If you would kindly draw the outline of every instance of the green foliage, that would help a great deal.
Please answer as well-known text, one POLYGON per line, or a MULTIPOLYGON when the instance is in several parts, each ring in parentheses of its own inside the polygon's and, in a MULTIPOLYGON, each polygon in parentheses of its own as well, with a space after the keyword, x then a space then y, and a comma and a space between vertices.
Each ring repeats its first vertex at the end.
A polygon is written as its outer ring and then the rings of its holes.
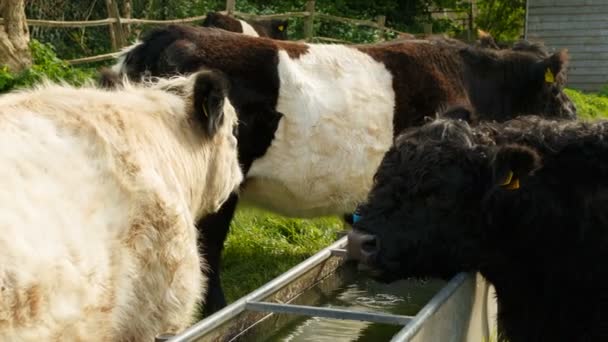
MULTIPOLYGON (((30 31, 31 38, 51 44, 59 56, 64 59, 76 58, 110 52, 111 45, 108 26, 77 28, 62 28, 33 26, 30 31)), ((105 1, 43 0, 26 1, 26 18, 33 19, 74 21, 105 19, 108 17, 105 1)))
MULTIPOLYGON (((577 108, 577 112, 580 118, 585 120, 602 119, 608 119, 608 96, 599 94, 585 93, 572 89, 566 89, 565 91, 575 104, 577 108)), ((605 91, 607 87, 603 87, 604 91, 605 91)))
POLYGON ((16 88, 29 87, 39 82, 45 78, 54 81, 61 81, 76 85, 80 85, 91 77, 95 71, 91 69, 81 69, 75 68, 57 57, 51 45, 41 43, 36 40, 31 40, 30 47, 32 55, 33 65, 28 69, 16 74, 11 73, 6 66, 0 69, 0 92, 6 92, 16 88))
POLYGON ((477 11, 477 16, 475 20, 477 27, 488 32, 494 36, 494 38, 500 41, 513 41, 518 39, 523 33, 525 14, 525 0, 480 0, 476 2, 477 11))
POLYGON ((223 285, 226 292, 227 300, 231 302, 254 290, 307 258, 336 240, 338 231, 342 230, 342 225, 339 219, 331 217, 320 218, 311 220, 286 218, 256 209, 245 207, 240 207, 232 223, 230 233, 227 240, 223 260, 223 285))

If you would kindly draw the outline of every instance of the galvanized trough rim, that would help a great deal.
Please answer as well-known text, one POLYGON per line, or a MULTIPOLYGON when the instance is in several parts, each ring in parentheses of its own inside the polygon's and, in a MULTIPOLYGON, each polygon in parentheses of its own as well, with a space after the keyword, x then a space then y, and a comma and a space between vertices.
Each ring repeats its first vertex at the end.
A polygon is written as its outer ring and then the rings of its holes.
POLYGON ((312 317, 321 317, 346 320, 355 320, 376 323, 396 325, 404 326, 411 321, 412 317, 408 316, 373 312, 358 311, 345 309, 334 308, 318 307, 303 305, 284 304, 264 302, 248 302, 246 306, 246 310, 275 313, 282 313, 312 317))
POLYGON ((431 316, 435 314, 441 307, 445 303, 449 300, 452 295, 458 290, 470 275, 466 273, 458 273, 421 309, 407 325, 391 339, 391 342, 397 342, 408 341, 414 337, 431 316))
MULTIPOLYGON (((345 257, 344 249, 347 244, 347 237, 345 236, 259 288, 205 319, 200 321, 177 335, 161 340, 172 341, 193 341, 203 337, 230 320, 248 309, 261 310, 274 304, 281 306, 280 303, 262 302, 267 298, 291 283, 295 279, 305 274, 332 257, 345 257)), ((470 275, 466 273, 460 273, 455 276, 438 292, 432 298, 414 317, 406 316, 388 315, 378 314, 376 319, 368 320, 362 319, 368 321, 372 321, 380 319, 399 320, 405 325, 390 341, 397 342, 408 341, 418 333, 423 326, 450 298, 463 284, 470 275)), ((373 315, 376 313, 367 313, 353 312, 351 319, 359 320, 367 314, 373 315)), ((297 308, 293 305, 282 305, 284 310, 291 311, 304 309, 311 311, 306 307, 297 308)), ((323 312, 322 315, 328 317, 337 315, 332 308, 330 312, 323 312)))
POLYGON ((262 300, 288 284, 296 278, 304 274, 316 266, 327 260, 335 254, 333 250, 342 249, 347 245, 347 237, 345 236, 340 239, 289 270, 256 290, 238 300, 212 315, 190 327, 179 334, 168 340, 173 342, 192 341, 202 337, 213 330, 245 310, 248 302, 256 302, 262 300))

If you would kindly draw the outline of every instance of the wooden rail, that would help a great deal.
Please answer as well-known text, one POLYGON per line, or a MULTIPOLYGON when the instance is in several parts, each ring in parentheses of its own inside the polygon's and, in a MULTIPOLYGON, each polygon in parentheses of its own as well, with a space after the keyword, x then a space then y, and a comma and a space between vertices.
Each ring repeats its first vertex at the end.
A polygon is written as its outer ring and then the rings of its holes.
POLYGON ((138 19, 132 18, 134 19, 121 19, 121 23, 126 24, 147 24, 168 25, 173 24, 190 23, 202 21, 207 17, 204 15, 201 16, 197 16, 188 18, 179 19, 163 20, 138 19))
POLYGON ((103 61, 113 59, 119 56, 121 52, 114 52, 112 53, 102 54, 93 56, 80 58, 70 60, 66 61, 70 64, 74 65, 88 63, 103 61))
MULTIPOLYGON (((277 14, 261 15, 256 15, 237 11, 233 13, 237 17, 244 18, 242 19, 249 20, 251 19, 256 20, 281 19, 286 19, 300 17, 306 17, 310 16, 310 12, 305 11, 299 12, 289 12, 277 14)), ((219 12, 222 13, 224 12, 219 12)))
MULTIPOLYGON (((27 24, 31 26, 50 27, 68 28, 73 27, 79 28, 86 27, 107 26, 116 22, 116 19, 108 18, 106 19, 95 20, 85 21, 58 21, 48 20, 28 19, 26 20, 27 24)), ((0 24, 4 24, 4 19, 0 17, 0 24)))
MULTIPOLYGON (((73 28, 92 27, 107 26, 118 22, 117 18, 108 18, 104 19, 87 21, 59 21, 49 20, 27 19, 26 21, 29 26, 64 28, 73 28)), ((180 19, 162 20, 139 19, 133 18, 120 18, 120 24, 149 24, 166 25, 184 23, 190 23, 205 20, 206 15, 180 19)), ((4 19, 0 17, 0 24, 4 24, 4 19)), ((278 16, 263 16, 266 17, 280 17, 278 16)))

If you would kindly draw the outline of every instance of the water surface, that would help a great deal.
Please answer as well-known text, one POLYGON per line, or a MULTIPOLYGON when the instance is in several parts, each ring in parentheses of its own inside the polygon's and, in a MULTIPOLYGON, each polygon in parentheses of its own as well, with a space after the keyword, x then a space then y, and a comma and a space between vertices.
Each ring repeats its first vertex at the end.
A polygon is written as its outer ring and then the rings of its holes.
MULTIPOLYGON (((402 315, 415 315, 441 288, 446 282, 435 280, 424 281, 416 280, 405 280, 387 284, 382 284, 369 279, 346 274, 346 284, 334 289, 322 297, 320 301, 316 306, 336 308, 370 312, 378 312, 402 315)), ((312 317, 302 317, 285 326, 275 333, 264 339, 256 339, 256 341, 315 342, 333 342, 368 341, 372 342, 387 341, 400 330, 403 326, 390 325, 357 321, 312 317)))

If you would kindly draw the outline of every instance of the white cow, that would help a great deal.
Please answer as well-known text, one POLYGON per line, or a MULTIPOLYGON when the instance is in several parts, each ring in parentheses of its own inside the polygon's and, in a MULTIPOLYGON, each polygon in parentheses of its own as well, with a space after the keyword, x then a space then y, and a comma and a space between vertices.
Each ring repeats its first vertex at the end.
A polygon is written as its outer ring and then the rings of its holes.
POLYGON ((151 341, 160 332, 177 332, 190 324, 206 283, 201 267, 205 263, 199 256, 194 221, 217 210, 242 180, 233 133, 236 118, 233 107, 224 98, 227 84, 220 74, 203 71, 186 78, 180 77, 137 86, 126 83, 113 91, 87 86, 79 88, 48 83, 35 89, 20 91, 0 97, 0 262, 0 341, 151 341))

